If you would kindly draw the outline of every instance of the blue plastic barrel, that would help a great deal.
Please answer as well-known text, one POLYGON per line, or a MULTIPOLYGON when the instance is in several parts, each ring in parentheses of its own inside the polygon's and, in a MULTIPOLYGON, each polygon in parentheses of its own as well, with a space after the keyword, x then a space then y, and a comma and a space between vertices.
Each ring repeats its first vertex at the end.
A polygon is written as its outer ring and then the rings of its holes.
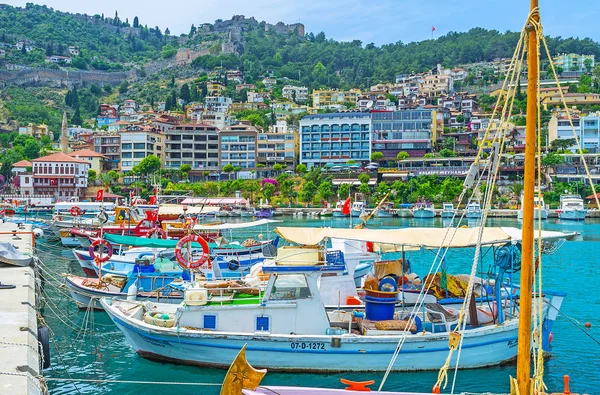
POLYGON ((395 309, 395 305, 397 302, 397 298, 378 298, 369 296, 365 296, 365 314, 367 319, 373 321, 392 320, 394 316, 395 309))

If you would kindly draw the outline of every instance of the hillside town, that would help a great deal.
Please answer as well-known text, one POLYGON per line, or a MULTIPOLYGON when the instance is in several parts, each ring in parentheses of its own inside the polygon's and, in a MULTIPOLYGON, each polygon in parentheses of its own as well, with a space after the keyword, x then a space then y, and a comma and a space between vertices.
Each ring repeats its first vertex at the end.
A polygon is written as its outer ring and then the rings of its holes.
MULTIPOLYGON (((168 171, 178 171, 184 167, 187 182, 274 177, 282 172, 294 173, 299 168, 320 168, 334 174, 333 186, 356 180, 360 172, 369 172, 379 180, 392 182, 420 175, 464 178, 480 147, 489 153, 497 125, 489 122, 501 88, 482 93, 459 91, 467 79, 502 78, 508 67, 506 59, 482 64, 471 64, 461 68, 446 69, 439 65, 428 73, 399 75, 393 83, 375 84, 369 90, 351 89, 347 90, 315 89, 290 84, 266 74, 260 84, 246 83, 242 71, 218 68, 200 83, 191 85, 198 91, 206 91, 202 102, 178 98, 176 103, 138 103, 131 98, 119 103, 100 104, 96 118, 86 121, 95 127, 70 126, 64 116, 59 140, 53 143, 56 153, 30 161, 14 163, 15 182, 25 196, 50 195, 58 199, 81 198, 94 193, 86 193, 88 169, 93 175, 109 172, 118 173, 124 183, 133 182, 139 164, 151 155, 159 159, 160 167, 168 171), (55 174, 76 174, 76 180, 55 180, 55 174), (55 163, 65 163, 65 169, 51 170, 55 163), (88 164, 88 168, 81 167, 82 160, 88 164)), ((564 182, 582 182, 584 177, 573 134, 566 112, 561 107, 561 94, 569 107, 575 132, 589 160, 596 164, 600 137, 600 95, 593 93, 579 93, 573 88, 582 77, 595 69, 594 56, 561 53, 554 60, 560 72, 561 88, 551 87, 553 80, 542 81, 540 102, 547 111, 545 153, 559 151, 563 157, 552 166, 552 179, 564 182)), ((505 149, 507 158, 500 172, 502 182, 509 184, 518 182, 517 174, 522 165, 525 136, 523 117, 515 111, 505 149)), ((37 139, 52 138, 54 134, 45 124, 20 126, 19 133, 37 139)))

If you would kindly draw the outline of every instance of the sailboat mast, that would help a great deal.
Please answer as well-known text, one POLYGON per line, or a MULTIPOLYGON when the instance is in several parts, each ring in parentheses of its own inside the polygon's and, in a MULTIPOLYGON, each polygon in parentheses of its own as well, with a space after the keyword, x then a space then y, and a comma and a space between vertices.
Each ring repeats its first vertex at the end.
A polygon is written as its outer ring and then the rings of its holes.
MULTIPOLYGON (((526 133, 526 139, 524 173, 524 187, 522 237, 522 261, 520 283, 520 305, 518 343, 517 380, 520 394, 529 394, 530 380, 531 332, 532 294, 534 247, 534 194, 536 159, 537 91, 539 54, 537 33, 533 26, 528 26, 528 56, 527 60, 528 74, 526 133)), ((530 12, 538 8, 538 0, 530 0, 530 12)), ((536 11, 533 17, 534 21, 539 21, 539 15, 536 11)))

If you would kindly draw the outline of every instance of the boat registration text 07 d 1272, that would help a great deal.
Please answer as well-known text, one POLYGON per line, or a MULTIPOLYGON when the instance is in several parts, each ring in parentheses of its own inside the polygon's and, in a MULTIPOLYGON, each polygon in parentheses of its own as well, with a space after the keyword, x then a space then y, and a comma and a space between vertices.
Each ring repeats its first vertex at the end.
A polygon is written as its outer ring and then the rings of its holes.
POLYGON ((293 342, 290 344, 291 348, 291 349, 306 350, 325 350, 325 343, 319 342, 293 342))

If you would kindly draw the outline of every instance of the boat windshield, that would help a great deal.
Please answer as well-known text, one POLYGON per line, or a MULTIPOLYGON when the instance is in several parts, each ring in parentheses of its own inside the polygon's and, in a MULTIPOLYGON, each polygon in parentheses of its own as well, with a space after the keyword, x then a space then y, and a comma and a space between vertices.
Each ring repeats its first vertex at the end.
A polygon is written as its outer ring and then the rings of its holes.
POLYGON ((304 274, 279 274, 275 280, 269 298, 271 300, 286 300, 305 299, 310 297, 311 295, 306 278, 304 274))

